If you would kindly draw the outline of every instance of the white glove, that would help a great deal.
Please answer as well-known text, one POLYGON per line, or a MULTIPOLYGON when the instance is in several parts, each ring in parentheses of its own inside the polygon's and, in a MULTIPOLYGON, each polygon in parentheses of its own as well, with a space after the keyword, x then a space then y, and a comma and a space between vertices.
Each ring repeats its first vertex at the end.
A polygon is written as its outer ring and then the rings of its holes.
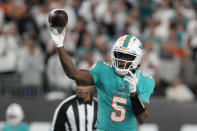
POLYGON ((129 71, 130 76, 127 76, 123 79, 126 81, 130 83, 129 88, 129 93, 135 93, 136 92, 136 88, 138 83, 138 80, 139 76, 138 78, 139 72, 137 76, 134 74, 130 72, 129 71))
POLYGON ((66 32, 64 28, 63 31, 60 33, 59 34, 57 28, 52 28, 51 26, 49 33, 50 31, 51 38, 54 44, 57 48, 59 47, 63 47, 64 43, 65 32, 66 32))

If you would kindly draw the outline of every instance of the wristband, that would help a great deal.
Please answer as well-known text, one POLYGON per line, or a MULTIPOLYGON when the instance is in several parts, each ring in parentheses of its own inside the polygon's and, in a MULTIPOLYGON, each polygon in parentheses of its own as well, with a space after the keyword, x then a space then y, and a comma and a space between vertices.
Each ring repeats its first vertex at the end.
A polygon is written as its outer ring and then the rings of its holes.
POLYGON ((140 100, 137 93, 136 94, 136 95, 132 97, 130 96, 131 101, 132 105, 133 113, 134 111, 135 116, 137 116, 141 114, 146 111, 146 109, 142 102, 140 100))

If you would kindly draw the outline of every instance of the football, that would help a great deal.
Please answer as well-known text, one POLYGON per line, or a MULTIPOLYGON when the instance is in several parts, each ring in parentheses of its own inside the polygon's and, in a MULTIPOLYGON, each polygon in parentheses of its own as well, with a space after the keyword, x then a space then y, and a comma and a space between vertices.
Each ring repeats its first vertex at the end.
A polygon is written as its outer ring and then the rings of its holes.
POLYGON ((65 27, 68 21, 68 16, 66 12, 62 9, 54 9, 50 11, 48 18, 49 26, 54 28, 61 27, 59 28, 65 27))

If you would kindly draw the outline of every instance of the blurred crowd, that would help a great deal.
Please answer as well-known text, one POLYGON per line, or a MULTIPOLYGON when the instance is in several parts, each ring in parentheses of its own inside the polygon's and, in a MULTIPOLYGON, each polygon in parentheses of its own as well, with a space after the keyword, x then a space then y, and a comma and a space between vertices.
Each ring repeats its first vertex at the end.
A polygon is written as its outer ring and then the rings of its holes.
MULTIPOLYGON (((197 0, 1 0, 0 5, 0 76, 4 75, 9 76, 9 75, 18 74, 20 86, 30 89, 39 88, 46 93, 50 91, 64 91, 68 97, 73 92, 74 82, 64 75, 56 50, 52 45, 48 31, 48 14, 52 9, 57 8, 65 9, 68 14, 67 35, 66 37, 65 48, 78 68, 89 69, 94 62, 99 60, 110 61, 110 51, 113 44, 118 37, 127 34, 133 34, 140 38, 144 46, 144 56, 142 60, 141 70, 146 73, 153 76, 156 81, 155 96, 165 96, 170 99, 179 100, 193 100, 197 94, 197 4, 197 0)), ((0 89, 0 92, 5 92, 4 89, 0 89)), ((3 87, 1 83, 0 88, 3 87)))

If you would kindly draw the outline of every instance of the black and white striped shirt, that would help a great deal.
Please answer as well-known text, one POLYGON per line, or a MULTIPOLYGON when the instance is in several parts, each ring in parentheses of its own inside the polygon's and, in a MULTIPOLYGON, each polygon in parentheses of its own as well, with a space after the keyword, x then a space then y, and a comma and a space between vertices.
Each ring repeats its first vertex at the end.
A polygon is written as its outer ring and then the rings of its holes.
POLYGON ((97 108, 97 100, 94 98, 87 102, 83 102, 82 100, 78 99, 76 95, 73 95, 64 100, 57 108, 54 114, 52 126, 52 131, 92 131, 96 130, 97 108))

